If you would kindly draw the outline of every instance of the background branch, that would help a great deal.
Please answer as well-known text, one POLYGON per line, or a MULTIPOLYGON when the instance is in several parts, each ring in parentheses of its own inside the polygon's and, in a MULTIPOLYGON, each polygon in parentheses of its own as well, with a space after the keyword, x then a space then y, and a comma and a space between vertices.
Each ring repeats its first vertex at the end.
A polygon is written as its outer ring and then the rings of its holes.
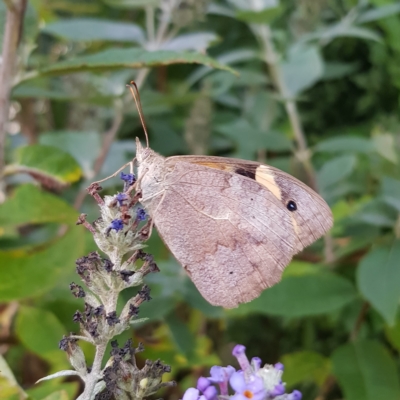
POLYGON ((7 6, 5 27, 3 39, 2 57, 2 61, 0 73, 0 202, 4 201, 5 197, 5 184, 3 180, 3 173, 5 165, 5 152, 6 130, 6 125, 8 120, 10 96, 17 55, 17 50, 21 35, 23 23, 23 19, 26 6, 27 0, 6 1, 7 6))
MULTIPOLYGON (((152 50, 157 50, 164 41, 167 34, 167 29, 171 21, 173 8, 176 5, 175 0, 171 0, 171 4, 164 8, 160 23, 155 34, 154 31, 154 10, 151 6, 146 8, 146 26, 148 34, 148 38, 150 45, 156 47, 152 50), (157 36, 156 43, 153 42, 151 37, 157 36)), ((112 125, 105 135, 100 153, 95 162, 93 170, 93 177, 99 174, 114 140, 123 121, 123 103, 117 104, 115 116, 112 125)), ((138 89, 142 88, 147 78, 150 71, 148 68, 141 68, 137 74, 135 80, 138 89)), ((79 209, 81 207, 86 196, 86 189, 82 189, 76 197, 74 204, 75 209, 79 209)))
MULTIPOLYGON (((113 142, 123 121, 123 109, 122 102, 118 101, 115 108, 115 114, 114 119, 110 128, 104 135, 103 143, 99 154, 95 161, 93 169, 93 176, 89 178, 91 178, 99 174, 107 156, 113 142)), ((75 209, 79 210, 85 198, 87 193, 86 188, 82 188, 78 193, 75 199, 74 204, 75 209)))
MULTIPOLYGON (((269 25, 262 25, 256 24, 251 27, 258 38, 262 47, 264 60, 268 66, 273 82, 284 102, 284 106, 290 122, 297 145, 297 149, 296 156, 303 166, 307 176, 309 186, 318 192, 318 188, 315 170, 310 159, 311 153, 308 147, 297 106, 296 102, 291 97, 286 85, 279 63, 279 57, 275 50, 272 38, 272 33, 269 25)), ((324 262, 331 265, 335 260, 333 248, 333 241, 329 231, 324 237, 324 262)))

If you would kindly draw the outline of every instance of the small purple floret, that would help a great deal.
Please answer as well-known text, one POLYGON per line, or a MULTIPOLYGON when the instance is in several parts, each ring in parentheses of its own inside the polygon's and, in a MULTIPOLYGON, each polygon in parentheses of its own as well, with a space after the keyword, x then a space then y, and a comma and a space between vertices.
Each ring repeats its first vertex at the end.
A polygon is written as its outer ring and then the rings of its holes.
POLYGON ((204 392, 211 384, 210 380, 204 377, 200 377, 197 382, 197 389, 201 391, 202 392, 204 392))
POLYGON ((147 214, 145 210, 142 208, 137 208, 136 213, 137 220, 142 221, 143 221, 147 218, 147 214))
POLYGON ((281 363, 279 362, 274 365, 275 369, 280 370, 278 371, 283 371, 284 369, 284 365, 281 363))
POLYGON ((223 397, 228 395, 228 383, 229 379, 235 371, 235 369, 231 366, 223 367, 217 366, 213 366, 210 370, 210 375, 212 375, 208 378, 210 382, 214 383, 218 383, 220 389, 220 393, 223 397))
POLYGON ((234 389, 235 393, 231 400, 246 400, 250 399, 255 400, 261 400, 265 399, 267 395, 267 391, 264 387, 262 378, 257 376, 253 376, 249 382, 246 382, 243 371, 238 371, 233 374, 230 379, 230 386, 234 389))
POLYGON ((188 388, 184 394, 182 400, 198 400, 199 396, 199 392, 197 389, 193 388, 188 388))
POLYGON ((224 381, 225 379, 224 368, 219 366, 212 366, 210 370, 210 381, 214 383, 219 383, 224 381))
POLYGON ((136 178, 134 174, 129 174, 131 173, 126 174, 122 172, 120 174, 120 179, 124 181, 127 185, 131 186, 132 185, 136 182, 136 178))
POLYGON ((288 400, 300 400, 302 399, 302 395, 300 391, 296 390, 294 390, 290 395, 289 393, 288 400))
POLYGON ((215 386, 208 386, 203 392, 204 397, 208 400, 213 400, 217 398, 218 392, 215 386))
POLYGON ((112 220, 109 228, 110 230, 113 229, 118 232, 118 231, 122 230, 124 225, 121 219, 116 219, 112 220))
POLYGON ((250 364, 245 352, 246 348, 242 345, 236 345, 233 349, 232 353, 237 359, 241 369, 237 371, 231 366, 224 367, 214 366, 210 369, 210 377, 199 377, 197 384, 197 389, 193 388, 188 389, 185 393, 182 400, 217 400, 221 399, 230 400, 275 400, 279 399, 294 400, 301 400, 302 396, 301 391, 295 390, 289 394, 286 393, 286 387, 280 378, 284 367, 282 363, 276 363, 273 370, 271 365, 265 365, 265 369, 261 369, 262 361, 259 357, 253 357, 250 364), (262 377, 264 372, 271 373, 271 377, 272 381, 265 382, 262 377))
POLYGON ((118 193, 115 197, 119 204, 119 206, 122 206, 124 201, 125 201, 129 198, 128 197, 125 193, 118 193))
POLYGON ((238 345, 235 346, 232 351, 233 356, 237 357, 243 354, 245 354, 246 347, 238 344, 238 345))
POLYGON ((237 359, 240 366, 243 371, 245 371, 249 369, 250 365, 249 361, 245 353, 246 348, 242 345, 236 345, 233 349, 232 353, 237 359))
POLYGON ((274 396, 279 396, 285 393, 285 386, 281 383, 277 385, 276 385, 273 390, 270 394, 271 396, 276 397, 274 396))
POLYGON ((251 363, 254 369, 257 371, 261 366, 262 361, 261 358, 257 357, 253 357, 251 360, 251 363))
POLYGON ((223 367, 217 366, 213 366, 210 370, 210 376, 209 380, 214 383, 220 383, 226 381, 228 381, 231 376, 235 371, 235 369, 231 366, 223 367))

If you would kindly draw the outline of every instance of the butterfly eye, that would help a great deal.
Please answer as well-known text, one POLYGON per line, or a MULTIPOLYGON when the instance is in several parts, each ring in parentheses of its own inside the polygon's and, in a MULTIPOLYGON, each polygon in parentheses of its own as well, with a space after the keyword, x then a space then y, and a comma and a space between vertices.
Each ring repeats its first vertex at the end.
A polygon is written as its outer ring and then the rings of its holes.
POLYGON ((291 200, 287 203, 287 209, 292 212, 297 210, 297 206, 295 202, 291 200))

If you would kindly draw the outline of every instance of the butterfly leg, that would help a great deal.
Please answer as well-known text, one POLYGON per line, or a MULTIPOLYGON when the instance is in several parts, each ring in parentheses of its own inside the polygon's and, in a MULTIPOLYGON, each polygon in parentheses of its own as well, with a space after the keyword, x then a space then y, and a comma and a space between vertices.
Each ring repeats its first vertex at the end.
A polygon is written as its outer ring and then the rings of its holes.
MULTIPOLYGON (((150 213, 150 217, 147 223, 142 229, 139 233, 145 236, 143 236, 143 240, 147 240, 151 235, 154 225, 154 221, 157 211, 165 198, 166 192, 164 192, 159 202, 154 210, 150 213)), ((158 195, 160 195, 161 191, 156 194, 146 199, 147 200, 154 197, 158 195)))
POLYGON ((149 219, 145 226, 139 231, 140 239, 143 241, 145 241, 149 239, 152 233, 154 223, 152 218, 149 218, 149 219))
MULTIPOLYGON (((145 172, 141 174, 138 179, 125 193, 129 194, 130 193, 134 190, 138 193, 141 192, 140 188, 140 184, 143 179, 143 178, 148 171, 149 170, 148 168, 144 171, 145 172)), ((134 161, 136 158, 133 160, 134 161)))
POLYGON ((125 164, 119 169, 114 173, 111 175, 101 180, 96 181, 91 184, 97 184, 105 181, 113 177, 114 177, 128 165, 130 165, 130 172, 133 173, 133 167, 135 160, 136 162, 136 156, 134 159, 130 161, 125 164))

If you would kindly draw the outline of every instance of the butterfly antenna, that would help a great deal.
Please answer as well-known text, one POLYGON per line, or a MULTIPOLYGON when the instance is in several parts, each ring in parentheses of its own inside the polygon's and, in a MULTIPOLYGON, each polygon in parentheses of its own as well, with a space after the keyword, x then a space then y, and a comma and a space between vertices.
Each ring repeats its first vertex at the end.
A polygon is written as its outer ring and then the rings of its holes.
POLYGON ((138 112, 141 123, 145 134, 146 139, 146 143, 147 149, 149 146, 149 140, 144 117, 141 103, 139 91, 137 86, 135 82, 131 81, 129 85, 127 85, 134 99, 138 112))

